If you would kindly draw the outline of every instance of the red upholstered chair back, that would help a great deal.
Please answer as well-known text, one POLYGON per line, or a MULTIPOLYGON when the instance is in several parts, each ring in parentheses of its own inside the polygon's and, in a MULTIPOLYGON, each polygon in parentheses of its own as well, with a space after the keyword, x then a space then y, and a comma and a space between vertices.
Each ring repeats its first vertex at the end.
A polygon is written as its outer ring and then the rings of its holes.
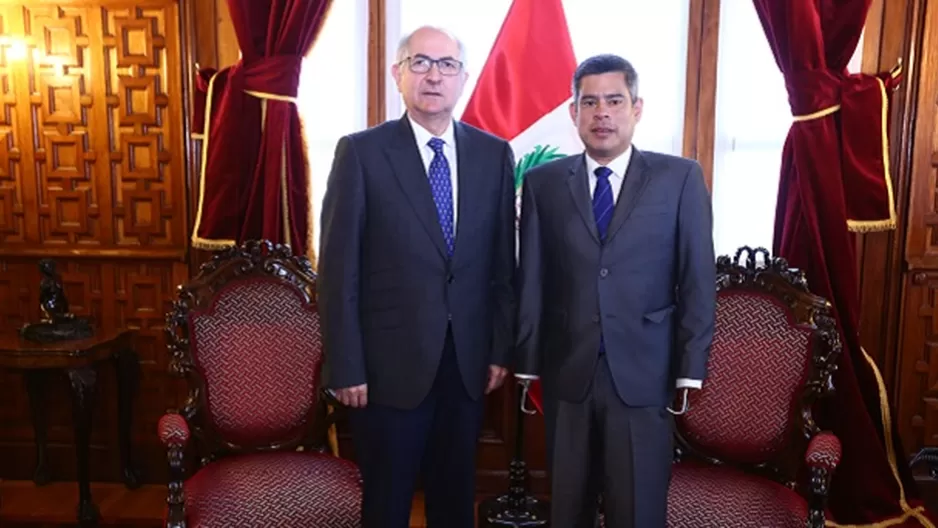
POLYGON ((180 289, 168 326, 173 352, 173 368, 186 371, 191 390, 184 414, 197 425, 195 433, 210 451, 246 451, 295 445, 308 438, 318 406, 318 384, 323 356, 319 323, 315 302, 315 275, 307 259, 291 255, 288 248, 258 241, 228 250, 204 265, 195 279, 180 289))
POLYGON ((826 301, 809 293, 803 275, 797 270, 791 270, 783 259, 771 258, 766 251, 742 248, 733 260, 722 256, 718 262, 718 289, 714 340, 704 390, 691 392, 689 412, 675 419, 682 451, 713 462, 728 463, 745 468, 766 470, 779 481, 789 483, 795 481, 797 468, 802 464, 808 433, 816 430, 812 417, 812 402, 830 388, 835 357, 840 351, 839 338, 826 301))

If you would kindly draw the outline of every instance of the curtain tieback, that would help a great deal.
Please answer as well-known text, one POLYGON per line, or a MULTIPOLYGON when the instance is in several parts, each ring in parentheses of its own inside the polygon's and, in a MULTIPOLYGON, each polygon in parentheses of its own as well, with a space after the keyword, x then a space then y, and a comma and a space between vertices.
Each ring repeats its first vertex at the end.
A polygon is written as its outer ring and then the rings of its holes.
POLYGON ((839 152, 829 154, 839 156, 843 178, 848 230, 861 233, 894 229, 896 225, 895 200, 891 177, 888 128, 890 95, 901 81, 901 61, 892 70, 874 75, 868 74, 841 75, 827 70, 796 72, 786 77, 794 123, 800 123, 820 119, 838 112, 839 120, 826 132, 819 128, 804 138, 814 134, 836 133, 839 137, 839 152))
POLYGON ((278 55, 270 57, 264 57, 245 65, 242 73, 244 81, 244 93, 265 101, 278 101, 296 103, 302 64, 302 57, 290 55, 278 55))
POLYGON ((296 104, 298 98, 289 96, 251 90, 244 90, 245 94, 251 95, 257 98, 264 100, 273 100, 293 103, 296 104))
MULTIPOLYGON (((786 82, 793 111, 793 122, 804 122, 822 118, 832 114, 842 109, 842 104, 834 102, 830 99, 839 100, 844 94, 842 86, 851 77, 841 78, 828 71, 807 71, 793 74, 786 82), (821 107, 820 110, 799 113, 796 109, 801 107, 814 108, 821 107), (825 100, 830 104, 824 105, 825 100)), ((898 84, 897 80, 902 70, 902 60, 900 57, 897 63, 888 74, 888 79, 892 81, 890 88, 894 89, 898 84)))
POLYGON ((800 122, 809 121, 821 118, 834 113, 841 109, 842 105, 836 104, 815 112, 809 114, 803 115, 793 115, 793 122, 800 122))

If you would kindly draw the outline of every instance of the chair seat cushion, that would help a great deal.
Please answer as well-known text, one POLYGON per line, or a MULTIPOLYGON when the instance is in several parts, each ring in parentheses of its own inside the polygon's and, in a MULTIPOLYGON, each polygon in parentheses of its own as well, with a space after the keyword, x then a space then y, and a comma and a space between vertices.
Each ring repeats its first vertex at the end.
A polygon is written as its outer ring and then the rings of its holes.
POLYGON ((206 465, 184 484, 186 515, 189 528, 266 528, 275 526, 286 528, 350 528, 360 526, 361 489, 359 472, 353 463, 330 455, 300 452, 278 452, 251 454, 224 458, 206 465))
POLYGON ((691 463, 678 463, 673 466, 672 480, 669 489, 668 528, 760 528, 769 526, 775 528, 802 528, 806 525, 808 510, 806 500, 793 490, 766 478, 747 474, 735 469, 724 467, 699 465, 691 463))

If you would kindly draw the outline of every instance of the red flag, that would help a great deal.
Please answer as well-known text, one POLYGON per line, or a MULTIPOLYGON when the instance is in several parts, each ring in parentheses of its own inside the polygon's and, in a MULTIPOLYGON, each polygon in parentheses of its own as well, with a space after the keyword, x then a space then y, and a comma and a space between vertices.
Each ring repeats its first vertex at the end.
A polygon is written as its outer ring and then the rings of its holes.
MULTIPOLYGON (((572 95, 572 80, 577 64, 561 0, 514 0, 504 21, 462 117, 463 121, 508 140, 518 161, 515 173, 515 183, 519 198, 524 171, 538 164, 581 151, 583 146, 565 108, 572 95)), ((531 384, 529 395, 539 412, 543 413, 540 382, 531 384)))

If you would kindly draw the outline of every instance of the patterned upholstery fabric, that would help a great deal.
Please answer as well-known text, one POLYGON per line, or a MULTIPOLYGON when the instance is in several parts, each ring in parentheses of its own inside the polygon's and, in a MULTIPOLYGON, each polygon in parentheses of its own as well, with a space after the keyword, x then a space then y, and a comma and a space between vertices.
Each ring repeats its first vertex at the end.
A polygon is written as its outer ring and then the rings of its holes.
POLYGON ((689 463, 675 464, 669 492, 668 528, 804 528, 809 510, 805 499, 792 490, 766 478, 750 475, 728 467, 710 466, 700 466, 689 463))
POLYGON ((842 452, 840 440, 833 434, 828 432, 823 432, 814 436, 811 440, 806 451, 805 460, 806 464, 812 467, 817 467, 829 470, 834 470, 840 461, 842 452))
POLYGON ((184 484, 186 515, 189 528, 356 528, 360 526, 359 518, 361 493, 359 472, 351 462, 328 455, 313 453, 286 453, 282 452, 241 455, 209 463, 184 484))
POLYGON ((808 331, 794 327, 790 321, 786 307, 774 297, 755 293, 729 290, 718 295, 715 331, 705 390, 690 392, 690 411, 676 420, 677 427, 688 442, 701 452, 721 459, 754 464, 769 460, 786 446, 791 436, 791 416, 807 374, 810 341, 808 331))
POLYGON ((317 375, 322 358, 319 318, 314 309, 306 308, 299 293, 292 288, 271 278, 237 282, 218 293, 211 309, 206 313, 193 314, 190 320, 192 351, 196 367, 205 378, 208 414, 219 434, 229 441, 246 447, 263 445, 285 439, 300 432, 306 425, 305 418, 317 402, 317 375))
POLYGON ((185 445, 188 441, 190 437, 189 429, 185 420, 181 415, 173 413, 168 413, 160 418, 158 425, 158 435, 161 441, 164 446, 177 445, 185 445))

